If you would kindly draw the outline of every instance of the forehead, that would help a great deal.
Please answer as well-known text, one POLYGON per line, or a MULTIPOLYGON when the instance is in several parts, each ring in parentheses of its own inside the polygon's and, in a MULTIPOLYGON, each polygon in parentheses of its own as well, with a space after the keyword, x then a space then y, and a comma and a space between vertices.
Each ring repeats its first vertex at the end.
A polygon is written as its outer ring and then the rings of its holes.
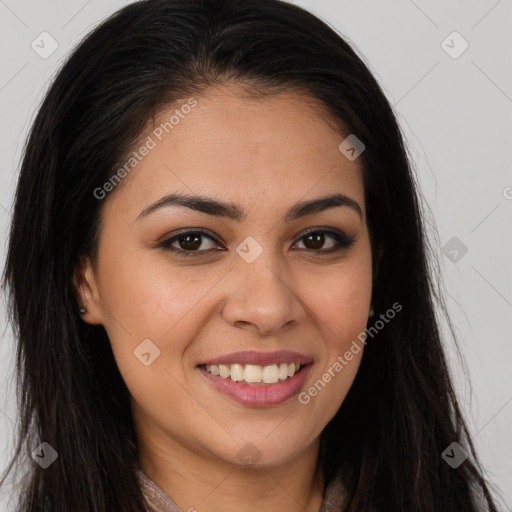
POLYGON ((140 146, 152 147, 127 176, 111 199, 126 211, 143 207, 167 193, 177 192, 215 195, 220 198, 248 204, 261 204, 266 201, 274 206, 311 196, 339 192, 352 196, 364 207, 364 193, 360 160, 350 161, 337 149, 346 135, 319 101, 296 92, 286 92, 258 97, 250 96, 239 87, 223 87, 209 90, 206 94, 181 100, 171 107, 161 111, 140 139, 140 146), (191 109, 182 106, 195 104, 191 109))

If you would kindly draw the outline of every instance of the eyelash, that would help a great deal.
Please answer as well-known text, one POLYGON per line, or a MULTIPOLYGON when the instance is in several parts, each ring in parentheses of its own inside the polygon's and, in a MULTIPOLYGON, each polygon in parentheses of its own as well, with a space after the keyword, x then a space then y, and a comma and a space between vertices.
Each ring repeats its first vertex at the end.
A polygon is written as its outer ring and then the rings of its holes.
MULTIPOLYGON (((355 238, 348 236, 341 232, 334 231, 329 229, 324 229, 314 228, 306 232, 298 241, 301 241, 309 235, 321 233, 326 234, 336 240, 337 246, 328 250, 300 249, 311 252, 315 255, 324 255, 337 253, 348 248, 355 242, 355 238)), ((199 235, 207 238, 220 245, 220 242, 213 236, 202 230, 187 230, 179 233, 168 239, 161 242, 158 247, 172 251, 180 257, 201 257, 201 253, 207 253, 215 249, 187 251, 170 246, 172 243, 187 235, 199 235)))

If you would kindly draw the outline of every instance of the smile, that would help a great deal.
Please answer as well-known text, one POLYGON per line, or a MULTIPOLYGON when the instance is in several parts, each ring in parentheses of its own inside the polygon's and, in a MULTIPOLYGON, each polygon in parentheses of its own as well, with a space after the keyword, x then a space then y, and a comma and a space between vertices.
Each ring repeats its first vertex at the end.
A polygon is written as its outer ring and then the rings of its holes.
POLYGON ((298 369, 295 363, 282 363, 263 367, 255 365, 239 365, 235 364, 229 365, 201 365, 196 367, 212 387, 223 395, 245 406, 260 407, 267 407, 279 405, 297 395, 301 390, 313 364, 299 365, 298 369), (242 375, 243 379, 237 381, 233 380, 232 369, 233 365, 235 367, 234 374, 235 379, 242 375), (281 379, 280 375, 284 376, 285 364, 287 372, 286 378, 281 379), (264 379, 274 381, 277 373, 278 379, 274 382, 264 382, 264 379), (246 371, 249 382, 245 380, 246 371), (220 375, 221 368, 225 376, 220 375), (219 376, 212 373, 219 371, 219 376))
POLYGON ((284 381, 292 377, 300 371, 301 363, 281 363, 264 366, 247 364, 245 365, 240 364, 222 365, 205 365, 205 370, 215 376, 219 376, 224 379, 229 379, 235 382, 243 382, 247 384, 273 384, 284 381))

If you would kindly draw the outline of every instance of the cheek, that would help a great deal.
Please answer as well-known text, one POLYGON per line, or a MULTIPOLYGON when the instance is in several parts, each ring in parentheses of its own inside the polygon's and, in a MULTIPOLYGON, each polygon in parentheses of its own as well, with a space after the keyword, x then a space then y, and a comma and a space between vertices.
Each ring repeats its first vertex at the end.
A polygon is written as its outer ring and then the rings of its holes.
POLYGON ((347 330, 339 335, 336 339, 332 338, 328 343, 326 356, 315 368, 303 391, 298 396, 298 401, 305 409, 309 418, 314 418, 314 422, 320 430, 332 419, 342 404, 353 382, 358 371, 364 350, 364 344, 357 339, 358 329, 351 332, 347 330))
POLYGON ((326 276, 317 276, 316 284, 308 295, 308 304, 313 310, 310 315, 318 321, 317 329, 321 334, 324 344, 322 357, 310 379, 304 393, 299 398, 299 402, 310 411, 311 415, 319 425, 325 425, 336 413, 346 396, 354 380, 359 368, 364 349, 363 337, 368 321, 369 305, 372 292, 370 262, 363 259, 346 265, 337 271, 331 271, 326 276))
POLYGON ((106 328, 117 363, 122 373, 126 373, 130 368, 141 363, 136 357, 142 342, 146 343, 149 349, 159 354, 154 364, 173 368, 178 371, 189 343, 199 332, 212 313, 208 294, 226 271, 221 269, 208 271, 201 271, 200 267, 181 269, 171 265, 165 258, 145 257, 135 254, 131 258, 128 251, 120 262, 105 260, 100 275, 102 286, 101 291, 106 328), (157 347, 152 349, 151 342, 157 347))
POLYGON ((130 393, 134 415, 148 428, 148 424, 154 424, 157 428, 183 443, 186 439, 196 441, 201 435, 201 427, 208 419, 205 415, 205 411, 200 402, 183 386, 183 376, 166 366, 162 358, 158 358, 151 366, 147 367, 142 366, 134 367, 123 378, 130 393), (197 421, 202 418, 202 422, 197 421))
POLYGON ((305 289, 309 291, 304 294, 305 300, 312 311, 311 313, 318 323, 318 328, 324 335, 326 340, 330 340, 328 345, 335 345, 340 352, 344 346, 344 342, 364 330, 368 319, 369 307, 372 292, 371 269, 364 261, 353 260, 353 262, 341 265, 337 268, 333 268, 324 273, 317 274, 314 279, 308 278, 308 283, 304 283, 305 289), (312 281, 315 286, 310 286, 312 281))
POLYGON ((328 366, 318 377, 312 385, 306 389, 306 395, 302 395, 301 403, 310 400, 306 407, 311 406, 316 410, 310 414, 316 418, 316 423, 324 427, 334 416, 343 402, 353 382, 358 371, 363 351, 361 350, 358 354, 344 364, 336 360, 330 362, 328 366))

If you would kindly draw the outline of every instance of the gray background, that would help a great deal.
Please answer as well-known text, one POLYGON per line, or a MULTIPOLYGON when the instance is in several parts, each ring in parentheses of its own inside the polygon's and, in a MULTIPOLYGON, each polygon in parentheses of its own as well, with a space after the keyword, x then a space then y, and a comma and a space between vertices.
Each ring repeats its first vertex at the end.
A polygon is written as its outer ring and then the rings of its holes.
MULTIPOLYGON (((384 2, 375 0, 303 0, 294 2, 311 10, 337 29, 355 46, 377 78, 394 107, 407 140, 423 194, 433 217, 431 231, 435 250, 440 254, 446 298, 469 370, 471 383, 465 378, 455 357, 450 337, 447 343, 456 383, 474 440, 479 450, 490 479, 506 497, 507 505, 503 510, 512 510, 512 387, 511 383, 512 349, 512 221, 512 58, 512 0, 449 1, 401 0, 384 2), (451 33, 457 31, 470 46, 459 56, 464 43, 451 33)), ((2 236, 1 263, 3 269, 6 237, 22 146, 28 129, 50 80, 71 48, 92 28, 107 15, 130 2, 89 0, 0 0, 0 228, 2 236), (58 49, 46 59, 31 48, 33 40, 43 50, 51 49, 50 40, 38 37, 45 30, 57 41, 58 49)), ((0 345, 0 466, 2 473, 11 451, 16 413, 13 374, 14 344, 2 304, 0 312, 2 338, 0 345)), ((10 510, 5 492, 0 500, 1 510, 10 510)))

